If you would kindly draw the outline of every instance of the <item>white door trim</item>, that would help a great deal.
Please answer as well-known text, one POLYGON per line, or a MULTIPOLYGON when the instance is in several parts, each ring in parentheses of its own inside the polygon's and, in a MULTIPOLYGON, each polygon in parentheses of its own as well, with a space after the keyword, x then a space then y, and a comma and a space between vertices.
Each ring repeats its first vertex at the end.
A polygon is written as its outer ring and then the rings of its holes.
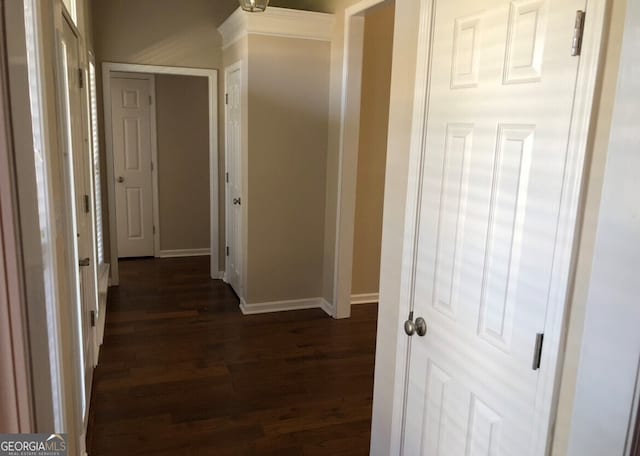
MULTIPOLYGON (((219 206, 218 201, 218 117, 217 109, 218 103, 217 81, 218 70, 208 69, 150 65, 103 62, 102 69, 105 139, 107 163, 107 177, 109 220, 110 259, 112 275, 111 280, 112 285, 117 285, 119 281, 119 273, 117 261, 117 232, 115 212, 115 195, 112 138, 111 133, 111 72, 118 72, 181 75, 206 77, 208 81, 209 99, 209 144, 210 178, 210 201, 211 277, 216 279, 220 277, 218 265, 219 252, 218 237, 219 206)), ((154 171, 154 205, 157 205, 157 173, 154 171)), ((152 144, 152 154, 157 152, 157 138, 153 133, 152 144)), ((159 255, 159 235, 154 239, 155 253, 159 255)), ((154 210, 154 222, 158 231, 159 227, 157 210, 154 210)), ((152 109, 152 128, 155 133, 155 109, 152 109)), ((154 170, 157 168, 157 156, 154 156, 154 170)))
POLYGON ((338 162, 336 231, 334 253, 333 290, 333 318, 350 318, 353 253, 353 240, 355 225, 355 212, 360 113, 364 33, 364 11, 380 5, 389 0, 362 0, 346 9, 344 19, 345 27, 343 52, 342 87, 338 162))
MULTIPOLYGON (((531 455, 547 454, 553 434, 552 428, 557 407, 557 393, 563 360, 562 351, 566 327, 567 301, 571 294, 577 240, 575 236, 579 223, 578 212, 582 199, 581 191, 584 167, 588 152, 587 144, 591 123, 592 106, 600 68, 601 42, 608 1, 595 2, 585 2, 587 17, 577 79, 567 156, 567 172, 563 183, 558 230, 558 248, 554 254, 548 311, 545 322, 545 351, 540 370, 540 386, 536 400, 536 412, 531 455)), ((400 316, 397 327, 400 328, 413 306, 411 301, 415 263, 413 256, 417 239, 418 206, 420 201, 423 154, 423 141, 427 120, 425 116, 429 102, 430 50, 433 13, 437 0, 421 0, 419 33, 413 119, 410 155, 401 283, 400 316)), ((391 442, 391 454, 402 454, 406 401, 408 361, 411 347, 409 338, 400 329, 397 334, 397 358, 395 371, 391 442)), ((567 43, 567 53, 571 44, 567 43)))

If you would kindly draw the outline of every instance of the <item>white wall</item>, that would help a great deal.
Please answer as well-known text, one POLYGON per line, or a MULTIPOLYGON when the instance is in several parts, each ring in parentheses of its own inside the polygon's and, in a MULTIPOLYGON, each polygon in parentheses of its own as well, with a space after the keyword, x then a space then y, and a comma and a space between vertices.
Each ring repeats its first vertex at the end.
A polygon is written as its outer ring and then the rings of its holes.
POLYGON ((576 392, 571 427, 569 456, 615 456, 627 454, 628 431, 630 416, 635 412, 634 397, 640 366, 640 282, 637 277, 640 266, 640 180, 637 175, 640 168, 640 136, 638 128, 640 104, 640 2, 628 2, 619 80, 605 173, 601 207, 599 216, 591 279, 589 289, 576 392))

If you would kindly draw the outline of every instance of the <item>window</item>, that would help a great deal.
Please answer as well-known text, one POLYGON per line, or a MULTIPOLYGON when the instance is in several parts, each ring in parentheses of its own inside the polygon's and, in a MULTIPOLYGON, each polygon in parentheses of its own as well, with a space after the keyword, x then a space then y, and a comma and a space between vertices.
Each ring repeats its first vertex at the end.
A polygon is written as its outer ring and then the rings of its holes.
POLYGON ((93 181, 94 185, 95 209, 95 223, 97 263, 100 265, 104 264, 104 252, 103 229, 101 183, 98 129, 96 84, 95 63, 93 56, 90 56, 89 67, 89 87, 91 130, 91 143, 94 177, 93 181))

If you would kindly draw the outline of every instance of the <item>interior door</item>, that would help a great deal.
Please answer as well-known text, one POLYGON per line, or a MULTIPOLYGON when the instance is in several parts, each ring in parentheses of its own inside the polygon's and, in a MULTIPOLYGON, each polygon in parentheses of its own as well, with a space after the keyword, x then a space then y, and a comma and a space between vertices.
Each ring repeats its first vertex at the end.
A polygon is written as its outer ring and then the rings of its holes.
POLYGON ((227 90, 226 97, 226 182, 226 242, 227 246, 226 267, 226 280, 233 288, 238 296, 242 296, 242 245, 241 241, 242 217, 242 205, 241 140, 242 99, 241 94, 242 75, 240 66, 236 65, 226 70, 226 86, 227 90))
POLYGON ((571 240, 556 238, 579 56, 572 56, 571 50, 576 12, 585 8, 585 0, 450 0, 433 2, 431 59, 420 191, 418 195, 416 239, 409 253, 413 285, 409 294, 415 317, 424 317, 427 335, 411 337, 403 435, 403 455, 455 456, 462 455, 520 456, 531 454, 536 442, 536 412, 540 406, 540 370, 534 369, 534 360, 549 308, 551 275, 567 272, 553 269, 554 250, 571 244, 571 240))
POLYGON ((130 76, 111 77, 111 101, 114 169, 116 182, 115 181, 118 258, 154 256, 153 202, 151 137, 151 77, 130 76))
POLYGON ((78 39, 71 26, 63 19, 61 51, 64 89, 62 98, 64 114, 63 122, 65 130, 65 176, 71 219, 69 238, 74 248, 73 258, 77 268, 76 299, 79 304, 77 325, 78 343, 81 347, 82 383, 82 418, 86 429, 88 413, 88 406, 94 365, 93 342, 95 336, 91 313, 97 310, 97 280, 95 267, 91 196, 91 164, 85 136, 86 132, 83 117, 82 92, 84 73, 80 64, 78 39))

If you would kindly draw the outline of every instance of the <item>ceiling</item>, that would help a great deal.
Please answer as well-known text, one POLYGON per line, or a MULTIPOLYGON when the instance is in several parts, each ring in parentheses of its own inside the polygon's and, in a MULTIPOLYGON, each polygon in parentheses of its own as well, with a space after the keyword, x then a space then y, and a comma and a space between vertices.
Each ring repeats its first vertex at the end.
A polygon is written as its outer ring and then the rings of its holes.
MULTIPOLYGON (((270 6, 312 11, 327 12, 331 13, 334 12, 336 0, 270 0, 270 6)), ((220 25, 239 6, 238 0, 214 0, 215 21, 216 25, 220 25)))

